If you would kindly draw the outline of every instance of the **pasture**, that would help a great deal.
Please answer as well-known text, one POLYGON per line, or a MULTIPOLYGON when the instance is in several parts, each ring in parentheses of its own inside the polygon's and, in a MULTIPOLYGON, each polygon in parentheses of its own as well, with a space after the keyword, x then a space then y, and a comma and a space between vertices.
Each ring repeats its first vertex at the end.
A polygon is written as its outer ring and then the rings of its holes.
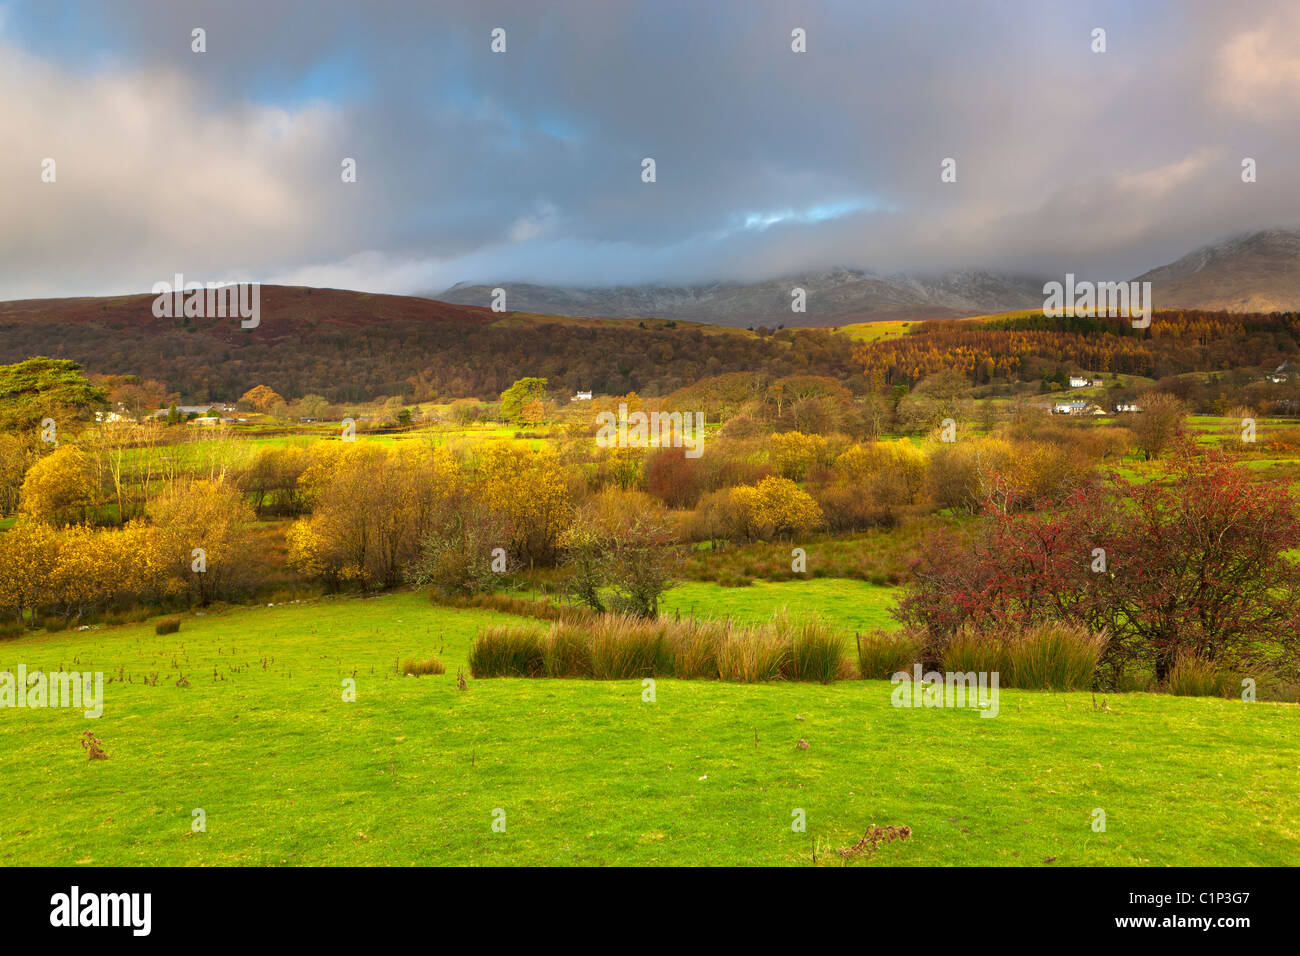
MULTIPOLYGON (((473 679, 460 691, 456 679, 479 627, 519 620, 489 611, 438 608, 417 592, 186 614, 178 633, 157 636, 151 624, 27 635, 0 644, 0 669, 102 671, 106 680, 103 716, 94 721, 67 709, 0 710, 0 762, 7 793, 0 819, 0 861, 6 865, 459 864, 569 864, 842 865, 837 848, 851 846, 870 824, 911 826, 912 836, 852 865, 1118 865, 1287 864, 1300 856, 1300 707, 1233 700, 1004 690, 994 720, 970 710, 894 708, 887 682, 849 680, 830 685, 659 680, 654 702, 643 702, 641 681, 473 679), (399 677, 398 658, 439 656, 446 675, 399 677), (109 759, 89 762, 78 741, 86 729, 98 736, 109 759), (344 680, 356 680, 356 702, 344 702, 344 680), (1106 811, 1106 831, 1092 829, 1095 809, 1106 811), (195 809, 205 812, 206 832, 192 830, 195 809), (806 814, 806 833, 791 828, 797 810, 806 814)), ((885 620, 890 589, 834 579, 730 589, 690 582, 668 593, 668 608, 757 618, 804 601, 849 628, 885 620)))

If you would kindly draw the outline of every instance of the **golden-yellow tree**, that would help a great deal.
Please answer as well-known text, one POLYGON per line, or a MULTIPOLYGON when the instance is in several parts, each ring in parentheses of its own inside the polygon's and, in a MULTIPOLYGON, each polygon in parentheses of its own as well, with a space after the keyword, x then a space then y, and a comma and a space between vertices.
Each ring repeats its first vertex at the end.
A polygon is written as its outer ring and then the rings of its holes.
POLYGON ((87 519, 97 491, 90 457, 74 445, 63 445, 33 464, 25 476, 20 494, 22 510, 36 518, 56 526, 87 519))
POLYGON ((21 519, 8 531, 0 535, 0 608, 15 615, 20 621, 29 610, 35 621, 36 611, 47 596, 48 583, 57 559, 57 534, 51 527, 40 521, 26 517, 21 519))
POLYGON ((481 461, 478 492, 485 506, 501 513, 514 530, 510 548, 520 559, 532 562, 550 563, 556 557, 559 536, 569 524, 573 511, 573 497, 569 476, 554 451, 498 443, 487 450, 481 461))
POLYGON ((242 492, 231 482, 177 481, 170 490, 150 503, 149 514, 155 527, 158 554, 168 589, 175 593, 187 593, 201 605, 229 597, 250 571, 247 561, 254 515, 242 492))
POLYGON ((775 536, 793 536, 809 532, 821 526, 824 520, 821 509, 813 498, 788 479, 773 476, 762 479, 757 485, 735 487, 730 492, 740 535, 749 538, 769 539, 775 536))

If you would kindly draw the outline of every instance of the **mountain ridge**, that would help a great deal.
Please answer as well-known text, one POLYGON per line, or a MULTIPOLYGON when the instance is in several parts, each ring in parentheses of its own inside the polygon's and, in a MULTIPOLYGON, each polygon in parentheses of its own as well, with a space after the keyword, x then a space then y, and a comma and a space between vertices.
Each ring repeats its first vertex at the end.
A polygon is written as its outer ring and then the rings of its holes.
MULTIPOLYGON (((870 270, 834 267, 755 282, 720 281, 679 285, 556 286, 533 283, 503 283, 508 310, 595 317, 671 319, 748 327, 767 326, 825 327, 892 319, 959 318, 1042 307, 1044 282, 1061 276, 1039 277, 987 269, 962 269, 931 275, 874 272, 870 270), (791 312, 791 292, 797 286, 807 292, 807 312, 791 312)), ((1243 312, 1300 310, 1300 229, 1272 228, 1238 233, 1200 246, 1177 260, 1139 275, 1135 281, 1151 281, 1155 308, 1189 308, 1243 312)), ((490 305, 494 286, 463 282, 426 297, 461 305, 490 305)))

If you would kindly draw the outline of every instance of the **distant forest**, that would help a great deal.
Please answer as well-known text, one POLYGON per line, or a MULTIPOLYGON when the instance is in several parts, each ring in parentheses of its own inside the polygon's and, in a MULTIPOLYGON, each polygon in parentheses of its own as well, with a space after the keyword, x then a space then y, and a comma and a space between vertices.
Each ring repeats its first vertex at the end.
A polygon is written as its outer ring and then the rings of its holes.
POLYGON ((854 364, 875 382, 910 385, 941 370, 956 370, 978 385, 1001 380, 1031 380, 1053 367, 1073 367, 1093 372, 1129 374, 1157 378, 1197 371, 1211 372, 1242 368, 1273 368, 1300 355, 1300 313, 1250 314, 1173 310, 1154 313, 1149 328, 1133 329, 1130 319, 1028 316, 979 322, 933 321, 918 324, 911 334, 857 347, 854 364))
POLYGON ((395 395, 414 401, 474 396, 492 399, 522 376, 541 376, 560 388, 610 394, 662 395, 705 378, 736 371, 759 371, 775 377, 814 373, 849 382, 857 374, 846 338, 824 330, 785 330, 768 335, 705 331, 687 324, 652 322, 600 327, 513 319, 481 309, 402 297, 264 287, 260 326, 242 330, 237 319, 156 319, 148 295, 109 300, 58 300, 48 309, 41 302, 0 304, 0 364, 39 355, 76 360, 91 374, 136 375, 160 381, 188 402, 235 399, 256 385, 266 385, 290 400, 312 392, 339 404, 395 395))

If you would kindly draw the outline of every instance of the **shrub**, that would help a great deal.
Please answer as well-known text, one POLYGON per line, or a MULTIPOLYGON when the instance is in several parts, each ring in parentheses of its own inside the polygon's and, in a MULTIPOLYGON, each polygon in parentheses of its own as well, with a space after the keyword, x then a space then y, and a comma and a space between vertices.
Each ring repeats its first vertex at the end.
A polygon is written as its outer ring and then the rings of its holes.
POLYGON ((726 621, 668 620, 648 621, 633 615, 608 614, 583 621, 553 623, 545 634, 521 627, 489 627, 480 632, 471 649, 470 662, 473 676, 584 677, 599 679, 635 679, 654 676, 751 682, 785 679, 830 682, 852 674, 844 655, 846 635, 813 618, 795 623, 783 617, 772 623, 749 628, 726 621))
POLYGON ((1227 696, 1234 690, 1234 682, 1231 676, 1220 670, 1214 662, 1188 652, 1179 655, 1169 673, 1167 686, 1170 693, 1177 696, 1227 696))
POLYGON ((590 628, 590 648, 593 676, 599 679, 627 679, 654 676, 657 670, 663 638, 663 627, 657 623, 644 621, 632 615, 613 614, 603 616, 590 628))
POLYGON ((1293 680, 1287 680, 1274 675, 1270 675, 1259 681, 1258 694, 1258 699, 1278 702, 1295 703, 1300 703, 1300 683, 1293 680))
POLYGON ((753 581, 750 576, 731 570, 725 570, 720 572, 715 582, 723 587, 749 587, 753 585, 753 581))
POLYGON ((857 638, 859 673, 863 679, 890 680, 895 673, 912 671, 915 664, 921 662, 925 640, 925 634, 908 629, 892 633, 877 629, 857 638))
POLYGON ((717 679, 719 675, 718 655, 720 645, 727 626, 713 622, 698 622, 691 620, 668 630, 666 647, 671 673, 676 677, 684 679, 717 679))
POLYGON ((643 479, 645 490, 673 508, 684 508, 693 507, 700 497, 703 477, 703 464, 701 459, 686 457, 686 448, 657 448, 647 454, 643 479))
POLYGON ((1083 690, 1092 687, 1096 669, 1107 640, 1105 632, 1093 633, 1082 627, 1058 622, 1050 622, 1027 628, 980 632, 966 625, 946 643, 940 654, 944 671, 999 673, 1000 686, 1030 689, 1083 690))
POLYGON ((155 633, 158 635, 164 635, 178 632, 181 625, 181 619, 178 617, 167 617, 159 620, 155 625, 155 633))
POLYGON ((513 570, 508 559, 500 573, 494 566, 493 550, 500 542, 509 540, 512 532, 510 526, 500 515, 465 494, 443 501, 441 518, 421 541, 419 557, 406 569, 406 577, 420 587, 429 586, 432 592, 444 596, 470 596, 492 592, 502 582, 501 574, 513 570))
POLYGON ((855 531, 877 526, 889 527, 896 523, 898 513, 893 509, 877 505, 861 489, 844 485, 833 484, 819 487, 815 493, 815 500, 822 511, 828 528, 833 532, 855 531))
POLYGON ((780 677, 789 655, 789 648, 786 640, 766 629, 730 627, 718 647, 718 663, 719 675, 723 680, 743 682, 757 682, 774 680, 780 677))
POLYGON ((779 615, 775 622, 775 632, 789 647, 789 653, 784 661, 782 675, 788 679, 830 683, 838 678, 844 658, 845 642, 843 634, 821 621, 815 615, 794 623, 784 615, 779 615))
POLYGON ((402 673, 409 676, 440 675, 445 673, 445 666, 435 657, 431 657, 422 661, 408 658, 402 663, 402 673))
POLYGON ((125 624, 138 624, 146 621, 153 617, 161 610, 166 608, 152 607, 145 605, 132 605, 125 608, 113 609, 105 612, 99 618, 102 623, 111 626, 117 626, 125 624))
POLYGON ((477 678, 496 677, 541 677, 545 672, 542 635, 532 628, 515 626, 502 626, 483 629, 477 636, 470 650, 469 663, 472 675, 477 678))
POLYGON ((1107 640, 1105 633, 1093 633, 1082 627, 1058 623, 1048 623, 1017 634, 1006 642, 1011 672, 1002 679, 1006 685, 1021 688, 1063 690, 1084 690, 1092 687, 1095 672, 1107 640))
POLYGON ((1062 618, 1110 636, 1101 664, 1112 672, 1134 663, 1150 664, 1163 684, 1180 651, 1194 651, 1238 667, 1262 668, 1295 660, 1300 641, 1300 567, 1287 556, 1300 536, 1300 519, 1285 482, 1259 480, 1226 456, 1181 444, 1172 458, 1167 481, 1132 482, 1112 473, 1105 489, 1087 486, 1074 492, 1060 509, 1017 516, 995 506, 970 541, 955 531, 930 538, 897 613, 905 623, 924 626, 934 635, 952 634, 966 621, 983 631, 1010 625, 1028 627, 1062 618), (1110 568, 1141 568, 1143 573, 1096 573, 1087 556, 1097 557, 1100 548, 1110 568))
POLYGON ((572 523, 560 538, 569 572, 568 588, 571 595, 598 613, 610 609, 653 620, 657 618, 659 600, 663 592, 673 586, 672 571, 675 562, 669 546, 674 542, 674 531, 667 515, 643 493, 605 489, 576 511, 572 523))
POLYGON ((592 653, 586 630, 581 626, 568 623, 556 623, 551 629, 544 647, 543 656, 546 676, 557 678, 593 677, 592 653))
POLYGON ((794 482, 784 478, 766 477, 753 486, 733 486, 730 493, 741 536, 751 539, 769 540, 775 536, 791 536, 808 533, 824 524, 824 516, 816 501, 794 482))
POLYGON ((1010 672, 1010 661, 1006 643, 995 633, 981 633, 970 627, 963 627, 959 632, 952 636, 942 648, 939 657, 944 671, 997 673, 1004 675, 1010 672))

